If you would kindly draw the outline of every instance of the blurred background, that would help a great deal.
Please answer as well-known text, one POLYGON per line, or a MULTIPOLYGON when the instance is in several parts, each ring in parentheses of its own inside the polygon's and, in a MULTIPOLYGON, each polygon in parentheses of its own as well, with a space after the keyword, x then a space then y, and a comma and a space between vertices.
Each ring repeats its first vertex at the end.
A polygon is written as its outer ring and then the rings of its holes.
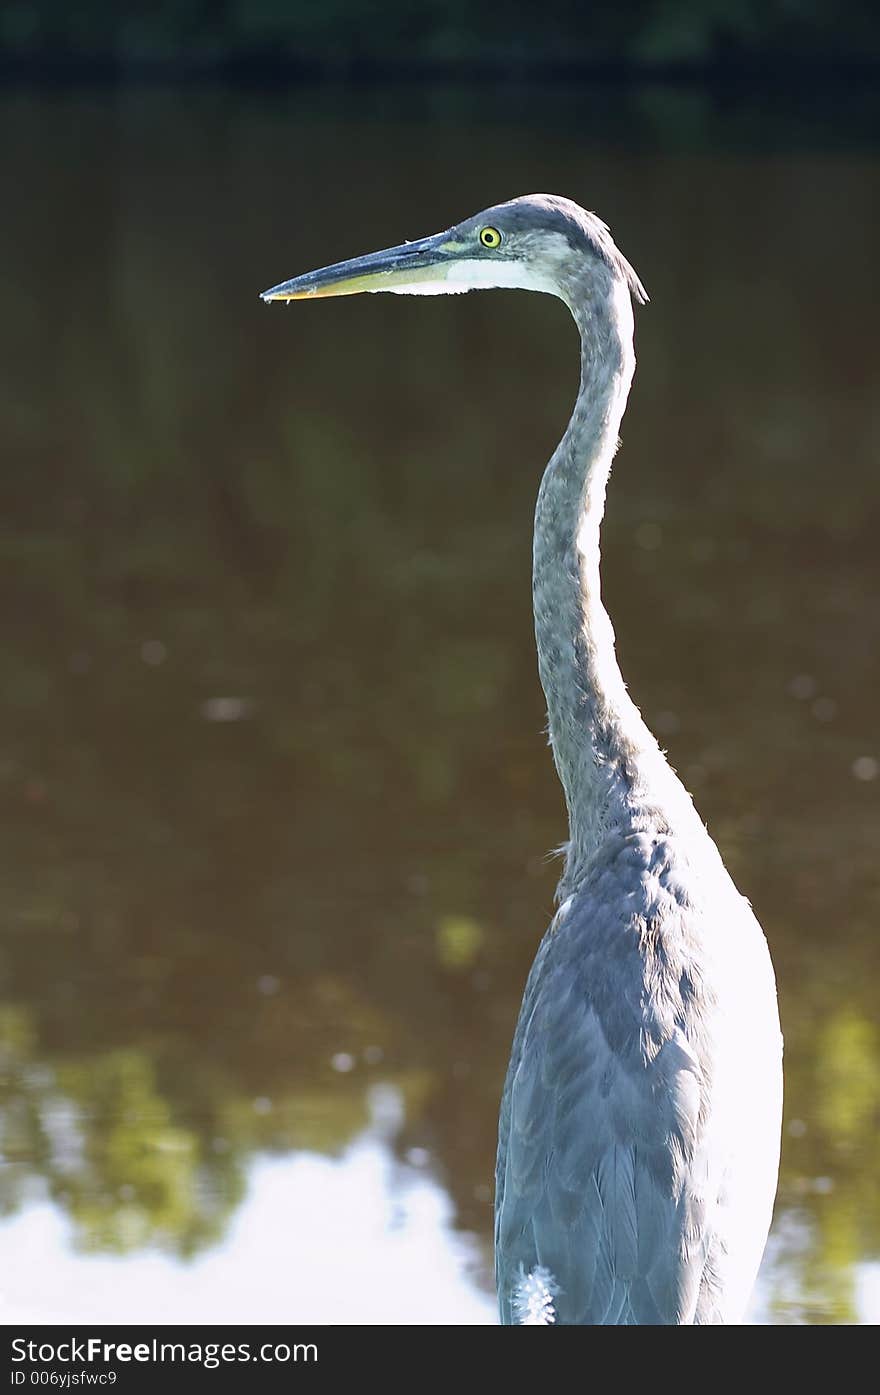
POLYGON ((555 301, 507 292, 421 302, 388 296, 267 309, 257 292, 308 268, 432 232, 493 202, 534 189, 565 193, 604 216, 653 297, 637 319, 638 370, 603 533, 605 588, 627 680, 766 928, 779 978, 788 1082, 780 1196, 752 1316, 769 1323, 876 1322, 880 1316, 878 940, 880 815, 878 501, 880 367, 876 340, 880 21, 874 4, 680 0, 626 5, 506 4, 503 21, 472 5, 214 3, 92 4, 7 4, 2 11, 0 529, 0 1320, 492 1322, 491 1211, 497 1105, 523 981, 552 907, 565 812, 545 741, 530 612, 530 525, 539 476, 566 422, 577 383, 577 333, 555 301))

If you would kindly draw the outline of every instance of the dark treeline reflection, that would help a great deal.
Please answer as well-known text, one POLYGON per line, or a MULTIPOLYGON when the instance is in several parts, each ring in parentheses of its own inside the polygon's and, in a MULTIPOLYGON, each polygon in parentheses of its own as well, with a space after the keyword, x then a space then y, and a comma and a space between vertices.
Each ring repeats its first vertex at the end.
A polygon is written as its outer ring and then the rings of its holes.
POLYGON ((172 64, 196 72, 245 64, 263 71, 292 66, 295 71, 334 73, 354 71, 473 68, 519 74, 544 64, 560 68, 631 64, 639 67, 713 65, 732 72, 759 63, 784 67, 794 61, 880 60, 880 21, 871 0, 810 0, 810 4, 733 0, 633 0, 626 5, 579 5, 570 0, 545 0, 539 7, 528 0, 510 0, 502 7, 473 5, 466 0, 422 0, 417 8, 403 0, 364 5, 356 0, 326 0, 319 6, 296 0, 223 0, 222 4, 115 5, 111 0, 92 0, 74 9, 60 0, 14 0, 0 18, 0 57, 14 63, 16 59, 80 70, 100 64, 139 69, 172 64))
POLYGON ((187 1256, 222 1237, 257 1150, 338 1150, 364 1126, 368 1084, 391 1080, 407 1104, 399 1147, 427 1149, 464 1225, 489 1242, 496 1105, 524 976, 550 911, 556 868, 545 853, 564 837, 562 802, 544 740, 530 619, 530 522, 539 473, 566 419, 576 376, 576 336, 561 307, 541 298, 501 293, 438 301, 368 298, 283 309, 259 304, 259 290, 308 267, 431 231, 497 199, 534 188, 558 189, 603 212, 653 295, 638 321, 639 374, 610 493, 604 552, 606 590, 627 678, 765 925, 777 965, 786 1042, 787 1107, 777 1232, 778 1320, 843 1321, 854 1314, 855 1265, 879 1249, 875 1140, 880 1084, 876 1006, 878 879, 877 352, 871 321, 880 191, 874 158, 683 151, 609 139, 598 102, 545 103, 542 122, 507 114, 370 98, 370 106, 215 96, 155 96, 6 99, 2 252, 0 781, 3 839, 0 963, 0 1207, 12 1214, 42 1186, 73 1217, 83 1247, 126 1252, 151 1243, 187 1256))

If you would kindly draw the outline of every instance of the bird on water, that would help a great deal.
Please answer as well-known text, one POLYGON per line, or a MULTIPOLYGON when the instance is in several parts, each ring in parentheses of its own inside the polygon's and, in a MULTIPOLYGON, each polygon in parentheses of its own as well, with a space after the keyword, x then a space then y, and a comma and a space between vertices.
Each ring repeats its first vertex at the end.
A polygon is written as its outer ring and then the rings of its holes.
MULTIPOLYGON (((647 300, 642 284, 599 218, 563 197, 536 194, 501 203, 436 235, 301 275, 262 293, 267 302, 375 292, 433 295, 505 286, 551 293, 568 305, 581 338, 581 383, 570 422, 542 477, 534 526, 533 597, 539 672, 548 707, 550 743, 567 805, 569 832, 556 910, 528 977, 501 1102, 496 1173, 495 1264, 501 1323, 588 1325, 736 1323, 742 1321, 765 1246, 777 1183, 782 1099, 782 1048, 774 974, 765 938, 747 900, 739 894, 690 798, 628 695, 615 655, 614 632, 600 595, 600 531, 606 487, 635 366, 633 303, 647 300)), ((662 595, 649 599, 662 625, 662 595)))

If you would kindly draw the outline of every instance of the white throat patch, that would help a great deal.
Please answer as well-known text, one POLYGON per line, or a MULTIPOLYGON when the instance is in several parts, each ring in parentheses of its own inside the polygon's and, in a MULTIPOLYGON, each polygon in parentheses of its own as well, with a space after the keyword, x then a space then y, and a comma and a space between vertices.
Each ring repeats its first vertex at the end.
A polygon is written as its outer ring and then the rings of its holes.
MULTIPOLYGON (((559 295, 560 290, 552 275, 539 269, 533 269, 523 261, 475 258, 436 266, 436 278, 416 281, 409 284, 387 286, 388 291, 396 294, 415 295, 432 295, 455 294, 477 289, 508 288, 524 289, 559 295)), ((387 289, 377 284, 375 290, 387 289)))

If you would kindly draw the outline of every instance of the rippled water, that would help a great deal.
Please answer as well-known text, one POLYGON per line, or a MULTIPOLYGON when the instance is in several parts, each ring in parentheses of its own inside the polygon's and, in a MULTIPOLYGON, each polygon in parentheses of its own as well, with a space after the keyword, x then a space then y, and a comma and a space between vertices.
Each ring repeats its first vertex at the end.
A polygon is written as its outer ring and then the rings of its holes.
POLYGON ((553 301, 509 292, 428 302, 382 297, 267 310, 256 292, 309 267, 432 231, 495 200, 539 187, 565 192, 604 214, 653 295, 638 321, 639 372, 609 495, 603 567, 625 675, 765 926, 777 966, 786 1048, 787 1097, 781 1187, 755 1318, 772 1322, 878 1320, 880 1231, 876 1155, 880 1052, 876 1007, 880 765, 876 329, 877 152, 850 116, 717 108, 695 94, 424 93, 404 88, 353 93, 14 93, 3 98, 3 147, 0 608, 0 908, 0 1245, 0 1317, 491 1322, 491 1192, 497 1100, 524 977, 550 912, 564 811, 545 743, 530 618, 530 521, 539 474, 565 422, 577 380, 576 332, 553 301))

